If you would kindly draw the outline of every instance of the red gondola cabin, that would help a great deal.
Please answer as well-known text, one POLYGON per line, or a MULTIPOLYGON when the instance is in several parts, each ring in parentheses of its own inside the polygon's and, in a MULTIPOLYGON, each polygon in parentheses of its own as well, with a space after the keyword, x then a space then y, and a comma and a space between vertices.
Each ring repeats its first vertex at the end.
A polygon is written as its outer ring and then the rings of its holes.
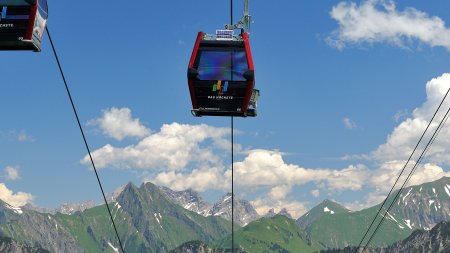
POLYGON ((48 16, 47 0, 0 0, 0 50, 27 50, 40 51, 40 47, 48 16))
POLYGON ((208 35, 199 31, 188 67, 188 81, 192 104, 193 107, 192 112, 194 116, 238 116, 243 117, 252 116, 256 116, 256 103, 259 95, 259 91, 254 89, 255 84, 254 77, 254 67, 247 32, 242 32, 239 36, 234 36, 232 30, 218 30, 215 36, 208 35))

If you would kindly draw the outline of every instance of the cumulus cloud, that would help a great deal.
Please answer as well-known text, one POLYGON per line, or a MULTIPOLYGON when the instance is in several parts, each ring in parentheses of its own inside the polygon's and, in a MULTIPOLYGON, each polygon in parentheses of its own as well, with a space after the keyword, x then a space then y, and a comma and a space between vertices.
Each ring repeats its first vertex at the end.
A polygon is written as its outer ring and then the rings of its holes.
POLYGON ((4 170, 4 177, 9 180, 16 180, 20 178, 19 173, 19 169, 11 166, 7 166, 4 170))
MULTIPOLYGON (((370 184, 376 188, 376 191, 381 193, 388 192, 394 184, 400 172, 404 166, 406 161, 391 161, 383 164, 380 168, 373 172, 372 176, 370 178, 370 184)), ((442 167, 429 163, 424 164, 420 164, 411 178, 407 186, 412 185, 417 185, 437 180, 445 176, 450 178, 450 172, 446 172, 442 167)), ((405 172, 399 180, 400 184, 397 184, 396 189, 400 188, 403 182, 406 180, 407 176, 415 164, 411 163, 407 168, 406 166, 405 172)))
MULTIPOLYGON (((235 185, 244 190, 260 190, 266 193, 264 198, 258 197, 253 201, 259 213, 264 214, 268 209, 273 208, 277 209, 286 208, 289 212, 295 216, 299 216, 306 211, 305 205, 292 199, 292 192, 294 187, 304 185, 310 183, 314 183, 325 191, 334 192, 348 190, 356 191, 361 189, 367 182, 369 172, 365 166, 361 165, 348 166, 348 167, 340 170, 332 169, 306 169, 294 164, 288 164, 283 159, 283 154, 277 151, 265 150, 247 150, 247 154, 243 161, 234 163, 234 177, 240 179, 235 181, 235 185)), ((201 167, 201 169, 186 170, 174 171, 172 170, 160 172, 147 178, 147 180, 157 184, 167 186, 175 190, 184 190, 189 188, 199 191, 205 191, 210 189, 229 190, 231 183, 231 170, 227 169, 222 166, 214 167, 201 167)), ((311 193, 317 196, 321 193, 317 190, 311 193)))
MULTIPOLYGON (((201 167, 220 165, 221 161, 220 156, 229 151, 229 147, 224 151, 224 138, 230 133, 229 129, 213 127, 204 124, 198 125, 192 125, 173 123, 163 125, 158 133, 151 134, 138 142, 137 144, 124 147, 115 147, 108 144, 92 152, 93 158, 98 168, 104 168, 108 167, 122 169, 141 169, 152 170, 156 169, 171 170, 181 170, 193 162, 201 167)), ((80 161, 85 164, 89 164, 89 157, 86 156, 80 161)))
POLYGON ((0 199, 12 206, 16 207, 20 207, 23 206, 28 203, 34 198, 31 194, 23 192, 19 192, 15 193, 11 190, 7 188, 7 187, 4 183, 0 183, 0 199))
MULTIPOLYGON (((382 164, 380 167, 372 172, 367 184, 374 188, 374 190, 368 194, 364 201, 356 201, 343 204, 348 208, 355 211, 373 206, 383 202, 388 192, 390 191, 406 162, 407 161, 391 161, 382 164)), ((450 172, 447 172, 442 168, 434 164, 427 163, 418 166, 415 172, 410 179, 406 187, 414 185, 418 185, 437 180, 443 177, 450 177, 450 172)), ((394 189, 397 190, 401 187, 413 167, 416 163, 411 163, 405 170, 404 174, 400 177, 399 181, 394 189)))
POLYGON ((128 137, 134 137, 141 138, 146 136, 150 134, 150 129, 143 126, 138 118, 133 118, 131 112, 130 108, 117 108, 113 107, 103 111, 103 114, 101 118, 95 119, 88 122, 88 125, 92 125, 99 126, 103 133, 108 136, 120 141, 128 137))
MULTIPOLYGON (((386 162, 398 160, 406 160, 411 154, 413 150, 427 126, 438 106, 446 93, 450 87, 450 74, 446 73, 439 77, 431 79, 426 85, 427 100, 424 104, 414 110, 410 118, 406 119, 398 125, 388 137, 386 143, 379 146, 376 150, 371 153, 371 158, 382 162, 386 162)), ((450 164, 450 126, 444 125, 437 138, 427 153, 428 160, 438 164, 450 164)), ((413 159, 417 159, 422 150, 441 120, 450 104, 450 98, 447 98, 440 111, 437 115, 427 134, 418 149, 417 154, 413 159)))
POLYGON ((278 200, 274 199, 266 198, 258 198, 250 202, 252 203, 259 215, 265 215, 272 207, 277 214, 282 208, 286 208, 287 211, 291 214, 294 219, 296 219, 307 212, 308 208, 306 204, 295 200, 289 199, 278 200))
POLYGON ((162 185, 170 188, 173 190, 179 191, 188 189, 192 189, 196 191, 202 192, 207 190, 212 189, 228 190, 230 181, 225 177, 223 168, 210 168, 206 169, 195 169, 190 172, 186 173, 180 173, 173 171, 166 172, 162 172, 152 179, 147 179, 150 181, 158 185, 162 185))
POLYGON ((287 195, 291 192, 292 188, 292 186, 290 185, 280 185, 274 187, 270 190, 268 195, 273 199, 277 199, 277 200, 281 199, 285 199, 287 195))
POLYGON ((386 197, 386 193, 372 192, 366 196, 364 201, 359 201, 359 200, 352 202, 344 203, 343 205, 350 210, 354 211, 358 211, 374 206, 383 202, 386 197))
POLYGON ((424 12, 411 7, 401 11, 397 9, 394 1, 388 0, 367 0, 358 5, 353 2, 341 2, 332 8, 331 17, 338 22, 339 28, 330 35, 327 40, 329 44, 341 49, 348 44, 387 42, 402 47, 406 47, 414 41, 417 41, 432 46, 441 46, 450 51, 450 30, 442 19, 436 16, 431 16, 424 12))
POLYGON ((235 175, 241 179, 236 183, 243 187, 280 187, 272 190, 272 195, 284 196, 289 189, 289 186, 302 185, 310 182, 325 183, 326 187, 331 191, 340 190, 357 190, 361 189, 368 172, 367 167, 363 165, 352 165, 346 168, 340 170, 332 169, 307 169, 294 164, 285 163, 281 153, 275 151, 265 150, 252 150, 244 160, 240 162, 236 162, 234 166, 235 170, 235 175))
POLYGON ((347 129, 351 130, 356 128, 357 126, 355 122, 350 119, 346 117, 342 119, 342 121, 346 129, 347 129))

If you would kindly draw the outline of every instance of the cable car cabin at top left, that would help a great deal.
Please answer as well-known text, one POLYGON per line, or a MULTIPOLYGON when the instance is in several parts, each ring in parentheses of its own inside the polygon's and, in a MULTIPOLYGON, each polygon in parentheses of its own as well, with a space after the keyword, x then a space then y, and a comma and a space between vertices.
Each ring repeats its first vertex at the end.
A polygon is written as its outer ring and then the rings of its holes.
POLYGON ((22 50, 41 51, 41 42, 44 32, 48 16, 48 11, 47 0, 0 0, 0 50, 22 50))

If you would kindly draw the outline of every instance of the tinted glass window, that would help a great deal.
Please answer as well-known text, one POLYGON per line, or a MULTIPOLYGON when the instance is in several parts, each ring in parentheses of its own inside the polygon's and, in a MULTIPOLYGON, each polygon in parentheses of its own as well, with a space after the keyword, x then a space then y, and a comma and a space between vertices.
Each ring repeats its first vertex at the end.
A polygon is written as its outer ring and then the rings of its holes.
POLYGON ((243 77, 244 72, 248 70, 248 65, 245 51, 240 49, 225 49, 209 48, 207 49, 200 49, 198 57, 198 65, 197 69, 199 74, 198 77, 201 80, 217 80, 240 81, 245 81, 244 75, 243 77))

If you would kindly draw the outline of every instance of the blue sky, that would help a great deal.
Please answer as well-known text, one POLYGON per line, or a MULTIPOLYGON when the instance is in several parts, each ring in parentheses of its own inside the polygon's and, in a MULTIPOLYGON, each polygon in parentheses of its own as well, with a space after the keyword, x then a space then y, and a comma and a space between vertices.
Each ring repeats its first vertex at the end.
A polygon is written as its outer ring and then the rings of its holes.
MULTIPOLYGON (((275 4, 258 1, 250 1, 250 12, 255 22, 252 27, 251 44, 256 70, 256 85, 261 91, 258 118, 235 119, 237 151, 235 168, 238 193, 253 202, 261 213, 270 207, 280 208, 286 206, 292 212, 298 215, 326 198, 334 199, 355 209, 376 203, 382 197, 409 150, 415 143, 443 91, 449 85, 450 49, 450 3, 446 1, 374 1, 279 1, 275 4)), ((50 2, 48 25, 59 54, 95 159, 99 165, 100 176, 107 193, 130 181, 138 184, 147 180, 179 189, 190 187, 202 191, 207 199, 213 201, 229 189, 229 118, 193 118, 190 113, 191 107, 186 78, 187 63, 198 31, 212 32, 229 22, 229 1, 145 1, 122 5, 105 6, 99 1, 50 2)), ((0 197, 18 205, 30 201, 38 206, 55 207, 61 203, 93 199, 100 201, 101 195, 92 170, 83 160, 86 153, 47 38, 44 38, 42 53, 20 52, 1 52, 0 133, 0 197)), ((448 161, 443 159, 450 149, 445 129, 427 159, 428 165, 420 168, 416 183, 429 181, 449 174, 448 161)), ((235 18, 240 17, 243 3, 235 1, 235 18)))

